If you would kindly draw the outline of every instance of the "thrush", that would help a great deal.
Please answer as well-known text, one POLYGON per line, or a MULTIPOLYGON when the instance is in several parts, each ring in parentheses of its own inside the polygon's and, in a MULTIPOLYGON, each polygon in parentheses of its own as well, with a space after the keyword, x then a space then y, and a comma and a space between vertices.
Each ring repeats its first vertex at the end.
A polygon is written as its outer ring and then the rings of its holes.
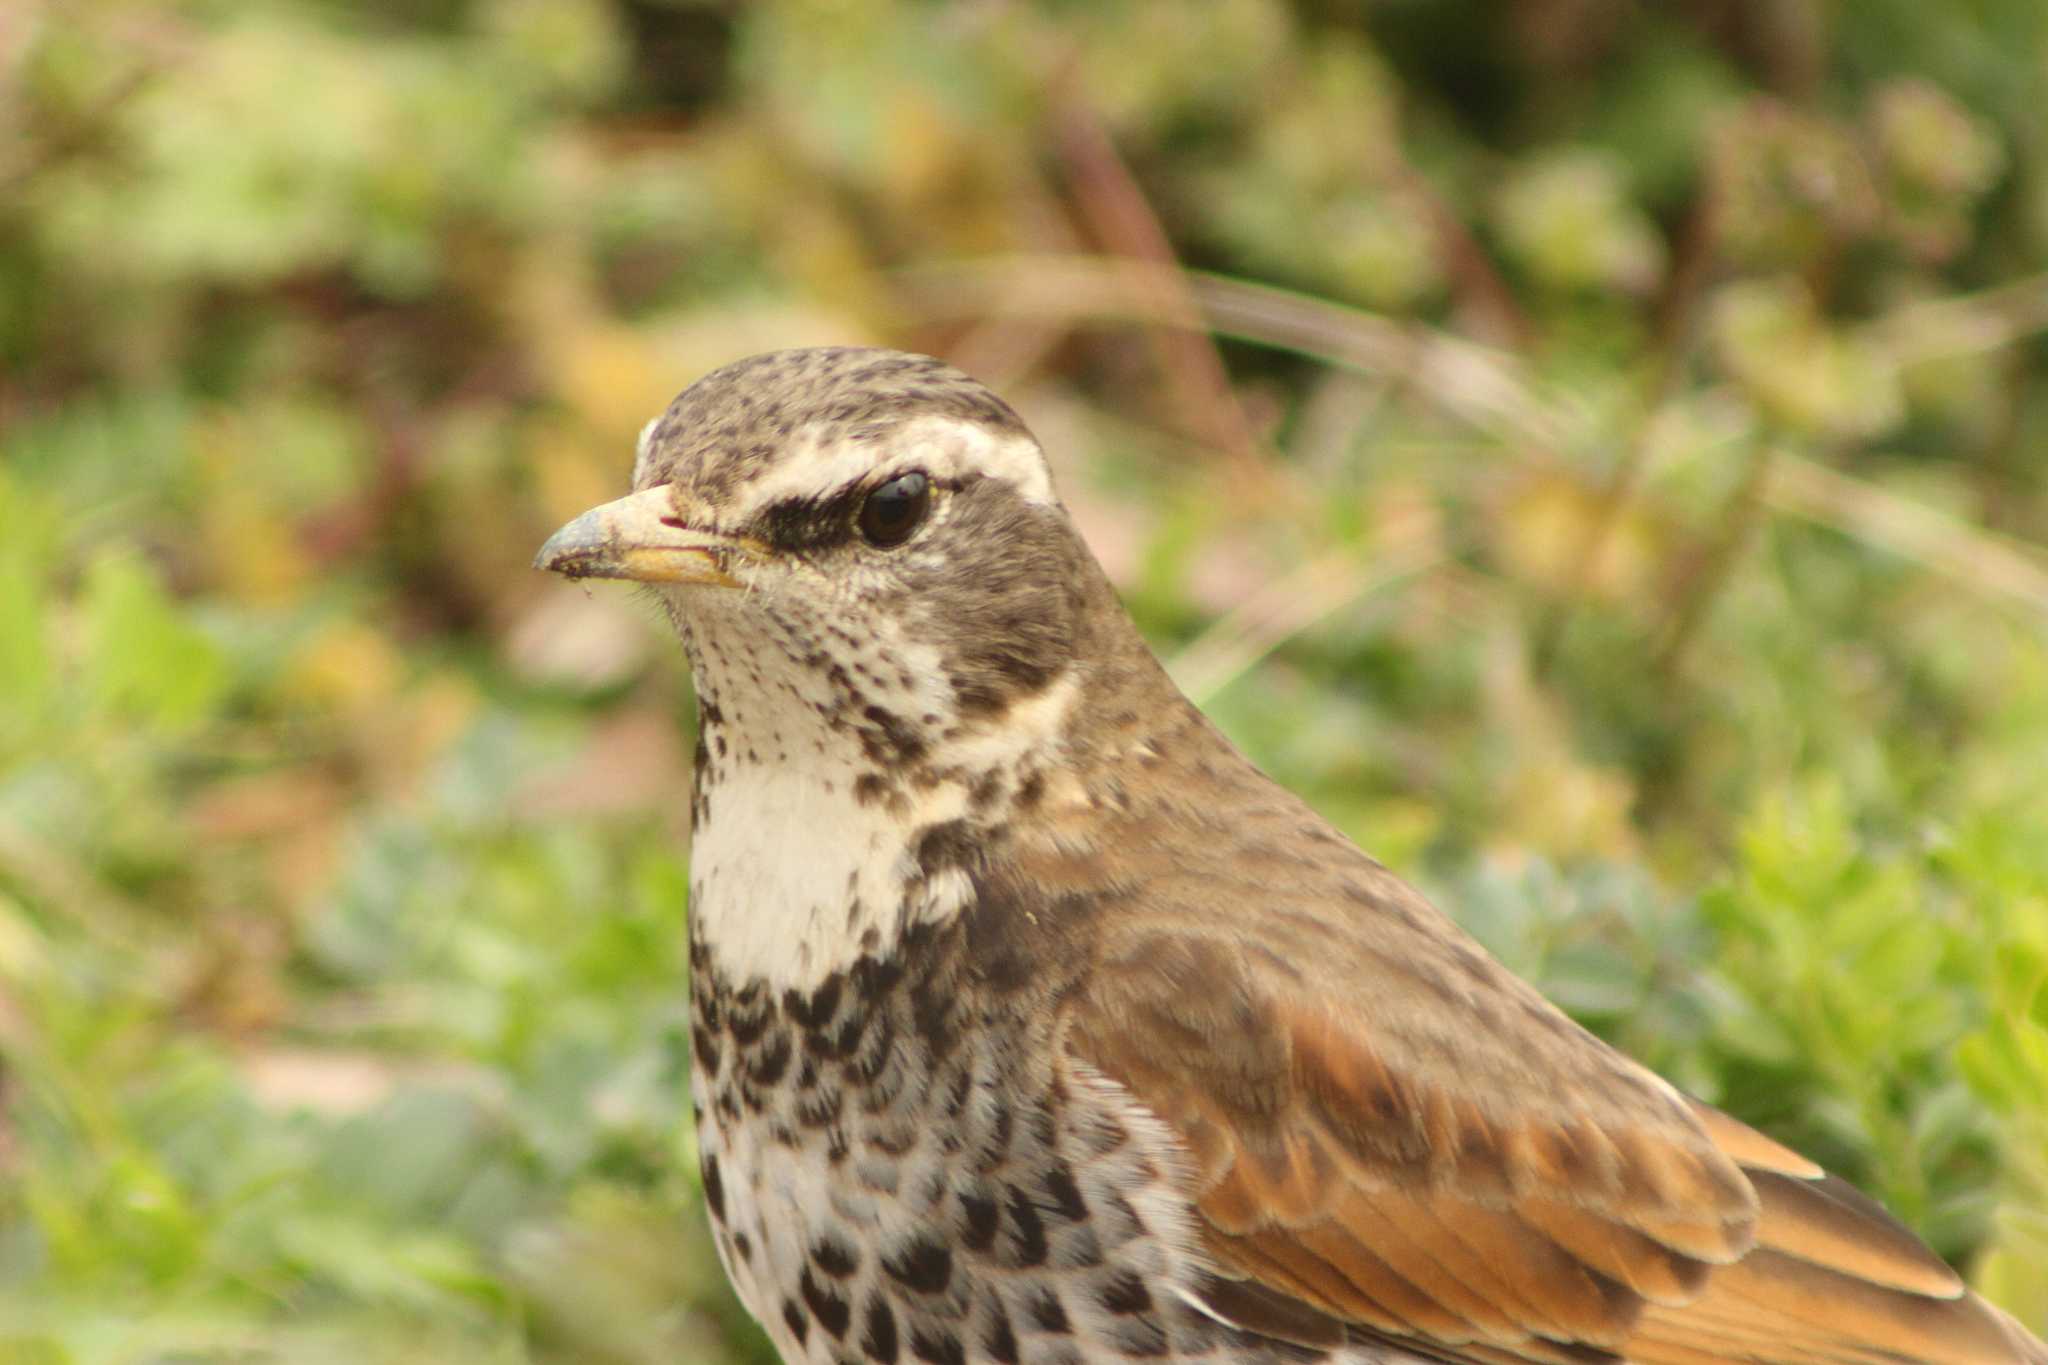
POLYGON ((881 349, 806 349, 746 358, 697 381, 641 433, 631 494, 568 523, 539 552, 541 568, 649 584, 688 652, 699 716, 690 877, 694 1108, 705 1203, 729 1278, 786 1361, 1031 1365, 1330 1362, 2048 1362, 2048 1348, 1979 1297, 1878 1204, 1780 1144, 1685 1094, 1574 1024, 1407 885, 1244 758, 1168 680, 1057 498, 1041 449, 1005 402, 941 361, 881 349))

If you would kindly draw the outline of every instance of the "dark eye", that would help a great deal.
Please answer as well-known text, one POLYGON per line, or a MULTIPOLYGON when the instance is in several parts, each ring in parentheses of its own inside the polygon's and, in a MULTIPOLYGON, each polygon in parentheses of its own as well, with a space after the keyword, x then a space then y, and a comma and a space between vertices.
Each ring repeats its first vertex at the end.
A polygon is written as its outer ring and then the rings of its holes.
POLYGON ((903 543, 924 520, 930 505, 930 483, 923 472, 911 472, 889 480, 872 490, 862 502, 858 516, 858 527, 863 537, 874 547, 887 548, 903 543))

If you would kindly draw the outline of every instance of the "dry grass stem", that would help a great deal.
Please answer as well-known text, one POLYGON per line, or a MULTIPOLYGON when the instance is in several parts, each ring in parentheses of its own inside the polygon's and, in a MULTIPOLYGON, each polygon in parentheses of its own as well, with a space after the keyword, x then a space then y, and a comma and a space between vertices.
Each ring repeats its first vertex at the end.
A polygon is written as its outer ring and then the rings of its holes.
POLYGON ((1992 532, 1871 483, 1781 449, 1762 493, 1764 503, 1779 513, 1812 521, 1909 559, 1966 586, 2007 596, 2040 613, 2048 616, 2048 556, 2022 542, 1992 532))
MULTIPOLYGON (((1275 288, 1198 273, 1186 277, 1209 325, 1219 333, 1293 352, 1378 377, 1397 377, 1438 410, 1527 453, 1569 449, 1582 423, 1563 399, 1539 391, 1515 356, 1443 332, 1275 288)), ((1919 561, 1965 587, 1984 588, 2048 610, 2048 564, 2023 544, 1947 515, 1871 483, 1781 451, 1760 495, 1765 508, 1829 525, 1853 537, 1919 561)), ((1004 315, 1043 319, 1176 325, 1179 314, 1163 300, 1159 266, 1093 257, 1016 256, 922 268, 905 275, 912 306, 933 317, 1004 315)), ((1965 300, 1912 306, 1871 326, 1895 357, 1907 362, 2008 345, 2048 325, 2048 274, 1965 300)))
POLYGON ((2006 348, 2048 329, 2048 271, 1975 294, 1914 302, 1866 325, 1865 334, 1893 364, 1903 367, 1935 360, 1982 354, 2006 348))
POLYGON ((1369 565, 1362 565, 1354 548, 1336 551, 1311 560, 1264 587, 1219 620, 1168 661, 1168 670, 1189 698, 1202 705, 1290 639, 1376 591, 1422 571, 1444 559, 1444 551, 1434 536, 1419 532, 1378 548, 1369 565))
MULTIPOLYGON (((1415 388, 1438 410, 1505 440, 1560 445, 1571 428, 1563 402, 1546 402, 1534 392, 1514 355, 1433 329, 1279 288, 1196 272, 1184 276, 1208 326, 1222 335, 1296 353, 1381 378, 1395 378, 1415 388)), ((985 258, 905 271, 910 306, 924 319, 953 318, 999 312, 1028 317, 1154 325, 1188 325, 1166 300, 1164 274, 1179 273, 1139 262, 1104 258, 1025 255, 985 258)))

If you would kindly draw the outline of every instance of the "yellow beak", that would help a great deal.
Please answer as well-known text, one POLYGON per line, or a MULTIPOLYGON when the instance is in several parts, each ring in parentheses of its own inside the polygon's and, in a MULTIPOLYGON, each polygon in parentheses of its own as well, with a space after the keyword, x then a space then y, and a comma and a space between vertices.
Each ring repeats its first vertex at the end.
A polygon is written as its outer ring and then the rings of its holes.
POLYGON ((690 527, 678 513, 678 504, 669 486, 656 486, 594 508, 561 527, 541 547, 534 562, 537 568, 559 572, 572 579, 591 577, 651 582, 737 587, 741 584, 726 571, 732 559, 759 553, 752 541, 690 527))

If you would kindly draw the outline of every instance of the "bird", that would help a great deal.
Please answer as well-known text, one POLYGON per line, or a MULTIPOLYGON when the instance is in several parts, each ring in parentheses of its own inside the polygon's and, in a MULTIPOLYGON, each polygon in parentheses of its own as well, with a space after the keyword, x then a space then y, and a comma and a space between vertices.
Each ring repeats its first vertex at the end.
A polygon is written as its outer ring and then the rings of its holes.
POLYGON ((1879 1204, 1792 1150, 1677 1088, 1574 1023, 1412 888, 1244 757, 1167 676, 1059 499, 1042 449, 1012 408, 983 384, 933 357, 842 346, 771 352, 733 362, 696 381, 640 433, 630 494, 581 514, 546 541, 535 564, 570 577, 637 581, 674 623, 692 673, 698 720, 689 869, 691 1093, 704 1204, 728 1278, 786 1363, 1014 1365, 1715 1362, 2048 1363, 2048 1347, 1978 1295, 1879 1204))

